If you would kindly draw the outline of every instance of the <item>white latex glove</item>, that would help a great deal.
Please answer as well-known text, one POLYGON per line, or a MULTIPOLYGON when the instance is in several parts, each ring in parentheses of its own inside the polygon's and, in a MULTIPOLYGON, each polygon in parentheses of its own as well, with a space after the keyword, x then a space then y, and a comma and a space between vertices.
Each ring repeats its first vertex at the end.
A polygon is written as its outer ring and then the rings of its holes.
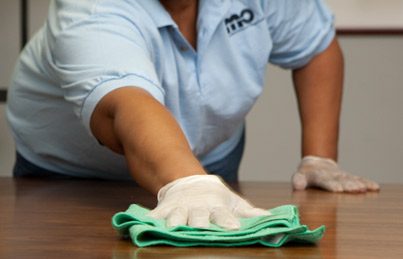
POLYGON ((158 206, 150 212, 149 216, 159 219, 166 219, 166 223, 168 227, 172 227, 180 225, 187 225, 199 228, 208 228, 211 222, 230 230, 239 229, 240 225, 238 217, 252 217, 256 216, 269 215, 268 211, 253 207, 251 204, 229 189, 221 180, 218 176, 212 175, 194 175, 175 180, 161 188, 158 193, 158 206))
POLYGON ((333 192, 356 192, 377 191, 380 187, 376 182, 363 178, 349 174, 341 170, 336 162, 331 159, 323 158, 312 156, 305 156, 302 160, 296 172, 292 178, 292 183, 295 190, 302 190, 308 187, 318 187, 333 192))

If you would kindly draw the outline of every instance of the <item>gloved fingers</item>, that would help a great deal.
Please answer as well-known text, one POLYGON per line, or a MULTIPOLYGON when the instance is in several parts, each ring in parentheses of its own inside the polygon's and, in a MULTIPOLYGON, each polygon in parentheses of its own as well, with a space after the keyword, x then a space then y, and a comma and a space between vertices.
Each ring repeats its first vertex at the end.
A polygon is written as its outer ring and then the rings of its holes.
POLYGON ((165 219, 172 209, 173 208, 161 207, 156 207, 156 208, 152 210, 148 213, 148 217, 149 216, 156 219, 165 219))
POLYGON ((311 156, 305 156, 302 160, 298 169, 297 173, 295 173, 292 179, 293 188, 297 190, 302 190, 308 187, 313 186, 334 192, 358 192, 375 191, 379 190, 379 186, 376 182, 352 175, 340 169, 334 160, 311 156))
POLYGON ((208 228, 210 225, 210 213, 206 207, 194 207, 196 208, 191 208, 189 211, 188 222, 187 222, 189 226, 197 228, 208 228))
POLYGON ((269 211, 259 208, 254 207, 249 203, 245 200, 241 200, 235 208, 234 210, 233 208, 233 214, 238 217, 242 217, 246 218, 253 217, 262 216, 266 216, 271 215, 269 211))
POLYGON ((188 217, 188 211, 186 208, 182 207, 177 207, 173 209, 172 209, 170 213, 167 215, 166 220, 166 225, 169 227, 175 227, 181 225, 186 225, 188 217))
POLYGON ((230 230, 234 230, 239 229, 241 225, 239 221, 230 210, 224 207, 216 207, 211 210, 210 218, 211 222, 223 228, 230 230))
POLYGON ((328 191, 335 192, 343 192, 344 190, 343 186, 340 181, 329 179, 325 180, 319 181, 312 183, 310 183, 310 186, 313 186, 321 188, 328 191))
POLYGON ((371 180, 365 178, 359 177, 358 176, 359 181, 365 185, 368 192, 369 191, 378 191, 380 188, 379 184, 371 180))
POLYGON ((361 182, 357 179, 353 177, 343 177, 340 181, 343 187, 343 190, 346 192, 365 192, 367 188, 366 189, 366 185, 361 182))
POLYGON ((349 175, 344 173, 344 174, 337 176, 339 177, 334 177, 326 179, 320 178, 309 184, 310 186, 314 186, 319 187, 326 190, 334 192, 364 192, 368 190, 378 190, 379 186, 374 182, 355 176, 349 175))
POLYGON ((268 211, 260 208, 252 208, 248 210, 239 211, 238 214, 241 217, 248 218, 253 217, 264 216, 268 216, 272 214, 268 211))
POLYGON ((365 178, 353 175, 347 173, 342 171, 343 175, 342 174, 343 179, 348 179, 348 180, 353 182, 354 183, 350 183, 350 187, 346 190, 349 191, 353 192, 378 191, 379 189, 379 184, 375 182, 365 178))
POLYGON ((344 174, 343 175, 339 175, 339 177, 336 177, 328 179, 317 179, 316 183, 315 183, 311 185, 316 186, 332 192, 365 192, 366 190, 366 186, 357 179, 355 177, 344 174))
POLYGON ((294 191, 295 190, 303 190, 307 188, 308 183, 306 177, 307 176, 301 173, 297 172, 293 175, 292 179, 292 183, 294 191))

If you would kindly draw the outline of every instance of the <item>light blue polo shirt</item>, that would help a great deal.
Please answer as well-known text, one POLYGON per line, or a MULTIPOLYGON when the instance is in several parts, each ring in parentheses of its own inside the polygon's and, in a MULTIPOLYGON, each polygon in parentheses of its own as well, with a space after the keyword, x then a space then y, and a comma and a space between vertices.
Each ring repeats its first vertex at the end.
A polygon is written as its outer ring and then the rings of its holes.
POLYGON ((91 114, 102 97, 119 87, 130 86, 143 88, 168 108, 180 125, 188 140, 194 154, 206 165, 219 160, 229 153, 239 141, 245 117, 262 91, 265 69, 268 62, 290 69, 302 67, 316 55, 327 48, 335 35, 332 15, 320 0, 200 0, 197 24, 197 50, 193 49, 182 35, 170 15, 157 0, 88 0, 84 1, 54 0, 50 6, 47 22, 25 48, 17 64, 8 98, 7 116, 16 140, 17 149, 26 159, 44 168, 66 174, 78 176, 110 178, 128 178, 129 173, 123 156, 116 154, 99 144, 89 129, 91 114))

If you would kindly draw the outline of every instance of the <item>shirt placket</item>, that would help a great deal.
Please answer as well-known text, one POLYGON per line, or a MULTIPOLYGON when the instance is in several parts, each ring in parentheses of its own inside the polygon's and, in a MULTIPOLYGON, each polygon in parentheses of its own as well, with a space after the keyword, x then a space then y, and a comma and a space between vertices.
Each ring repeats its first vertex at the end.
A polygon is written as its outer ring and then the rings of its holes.
POLYGON ((223 21, 226 14, 230 6, 230 1, 216 0, 200 0, 199 12, 198 16, 197 27, 198 32, 197 47, 197 59, 198 77, 199 84, 203 87, 208 81, 208 71, 204 71, 203 67, 204 59, 203 61, 204 54, 208 49, 209 44, 220 25, 223 21))

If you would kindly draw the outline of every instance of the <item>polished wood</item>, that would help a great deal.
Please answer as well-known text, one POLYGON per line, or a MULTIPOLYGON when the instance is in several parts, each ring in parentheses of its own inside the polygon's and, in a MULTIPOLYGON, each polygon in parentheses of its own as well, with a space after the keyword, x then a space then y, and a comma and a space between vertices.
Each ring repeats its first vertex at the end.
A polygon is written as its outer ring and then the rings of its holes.
POLYGON ((245 182, 233 187, 258 206, 268 208, 285 204, 296 204, 300 207, 301 222, 314 228, 324 224, 328 227, 324 237, 317 245, 289 245, 279 248, 269 248, 258 246, 238 248, 189 248, 159 247, 137 248, 130 241, 121 239, 111 227, 111 217, 116 212, 125 210, 131 202, 152 208, 156 203, 155 198, 131 182, 85 180, 27 179, 0 178, 0 258, 158 258, 254 258, 258 257, 273 258, 403 258, 403 185, 382 185, 380 193, 352 194, 337 194, 316 190, 293 192, 288 183, 263 183, 245 182))

